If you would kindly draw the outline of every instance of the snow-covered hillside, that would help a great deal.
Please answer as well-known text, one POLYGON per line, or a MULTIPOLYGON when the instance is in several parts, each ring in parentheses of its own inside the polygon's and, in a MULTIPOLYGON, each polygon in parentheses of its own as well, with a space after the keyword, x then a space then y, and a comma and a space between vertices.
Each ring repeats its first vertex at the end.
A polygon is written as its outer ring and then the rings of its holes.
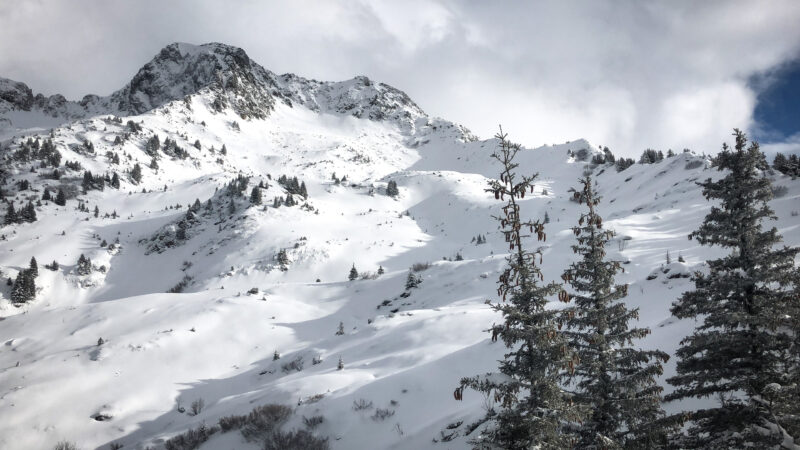
MULTIPOLYGON (((285 429, 305 428, 302 417, 324 416, 314 433, 328 439, 332 448, 467 449, 469 425, 483 415, 489 400, 469 391, 460 403, 451 395, 461 377, 494 370, 505 349, 484 331, 501 320, 483 302, 496 296, 496 282, 508 248, 491 217, 503 205, 483 190, 499 170, 490 159, 496 140, 479 140, 461 126, 429 116, 401 91, 363 77, 333 83, 273 74, 249 59, 243 50, 219 44, 171 44, 142 68, 126 87, 107 97, 88 96, 79 103, 35 97, 26 86, 0 78, 0 131, 4 196, 18 210, 33 201, 37 221, 5 225, 0 232, 0 271, 12 280, 35 257, 39 264, 35 300, 12 305, 11 286, 0 286, 0 449, 49 448, 62 439, 75 442, 82 448, 157 447, 174 435, 265 404, 284 404, 296 409, 285 429), (57 177, 42 150, 50 140, 61 156, 57 177), (89 258, 95 270, 81 276, 76 264, 81 254, 89 258), (410 267, 422 283, 406 290, 410 267), (294 176, 307 188, 305 199, 291 182, 294 176), (387 196, 388 182, 397 182, 399 195, 387 196), (65 207, 54 203, 59 190, 67 197, 65 207), (260 206, 250 202, 254 187, 262 199, 260 206), (203 408, 191 415, 191 405, 202 398, 203 408), (361 274, 356 280, 347 280, 352 266, 361 274), (110 185, 116 173, 120 188, 110 185)), ((668 306, 692 284, 686 276, 719 252, 686 239, 710 208, 694 181, 719 176, 703 157, 686 152, 654 164, 636 164, 619 173, 612 164, 589 164, 597 150, 582 139, 521 152, 519 172, 541 174, 534 193, 522 201, 523 216, 549 218, 542 268, 546 279, 556 280, 575 255, 569 250, 579 209, 568 192, 583 174, 591 172, 604 199, 599 208, 606 224, 620 235, 608 252, 626 262, 619 281, 631 284, 626 302, 641 309, 640 324, 653 330, 641 345, 671 353, 695 324, 671 318, 668 306)), ((771 202, 779 220, 773 222, 788 243, 800 244, 800 182, 775 172, 772 183, 787 190, 771 202)), ((214 434, 201 449, 261 448, 231 432, 214 434)), ((667 404, 668 412, 695 406, 667 404)), ((663 378, 674 373, 673 357, 663 378)))

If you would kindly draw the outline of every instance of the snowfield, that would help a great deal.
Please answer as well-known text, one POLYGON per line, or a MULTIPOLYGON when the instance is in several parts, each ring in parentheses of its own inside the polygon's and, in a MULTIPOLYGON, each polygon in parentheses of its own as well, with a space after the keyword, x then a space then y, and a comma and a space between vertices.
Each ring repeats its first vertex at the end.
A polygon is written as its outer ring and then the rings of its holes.
MULTIPOLYGON (((149 70, 170 69, 169 97, 141 103, 159 106, 132 116, 116 107, 98 113, 105 99, 82 113, 56 117, 6 106, 0 145, 9 182, 3 188, 16 207, 41 197, 46 187, 81 184, 83 172, 120 174, 121 189, 88 190, 60 206, 49 200, 36 208, 37 222, 7 225, 0 230, 0 271, 12 279, 35 257, 39 264, 36 299, 20 306, 10 303, 11 286, 0 286, 0 449, 40 449, 68 439, 84 449, 107 449, 113 442, 132 449, 157 448, 172 436, 264 404, 279 403, 296 409, 284 429, 305 428, 301 418, 323 415, 324 421, 312 430, 336 449, 469 449, 469 424, 480 418, 493 400, 467 390, 461 402, 452 397, 461 377, 494 371, 505 349, 484 331, 501 319, 484 302, 496 299, 496 281, 508 249, 492 217, 503 204, 483 189, 499 170, 490 159, 496 140, 479 140, 461 126, 427 116, 400 92, 362 78, 329 84, 256 71, 251 80, 238 70, 224 73, 228 104, 218 109, 219 89, 207 85, 191 90, 173 86, 181 73, 198 67, 154 62, 149 70), (51 138, 65 161, 78 161, 83 170, 63 170, 60 181, 44 177, 54 169, 10 158, 24 140, 51 138), (264 117, 243 116, 236 106, 249 82, 258 84, 257 95, 275 95, 264 117), (307 185, 308 197, 296 206, 273 207, 273 198, 287 195, 279 176, 296 177, 307 185), (144 144, 153 135, 175 141, 189 156, 184 159, 161 153, 154 170, 144 144), (196 198, 202 203, 184 239, 173 238, 196 198), (240 175, 250 178, 243 196, 228 196, 227 184, 240 175), (76 262, 83 253, 97 269, 85 276, 76 275, 76 262), (251 206, 248 197, 258 182, 265 182, 262 206, 251 206), (417 288, 405 289, 410 268, 417 263, 421 282, 417 288), (396 181, 400 194, 394 198, 385 194, 388 181, 396 181), (138 162, 143 180, 136 185, 128 174, 138 162), (351 266, 366 277, 348 281, 351 266), (202 398, 203 408, 191 415, 191 405, 202 398), (106 152, 117 153, 122 162, 113 165, 106 152), (23 178, 31 184, 26 191, 14 184, 23 178), (54 260, 60 265, 54 272, 43 267, 54 260), (184 280, 183 292, 167 293, 184 280), (132 133, 128 120, 142 129, 132 133)), ((710 208, 695 181, 721 176, 701 155, 686 153, 617 172, 612 164, 590 165, 591 155, 601 152, 584 140, 524 150, 519 156, 519 173, 539 173, 535 194, 522 200, 522 215, 528 218, 548 217, 546 242, 528 241, 530 246, 545 246, 542 266, 546 280, 557 280, 574 257, 570 247, 579 209, 568 191, 584 173, 591 173, 603 198, 599 212, 618 236, 607 251, 625 263, 619 281, 629 284, 627 303, 640 309, 640 324, 653 331, 640 345, 672 353, 696 323, 672 318, 669 305, 692 284, 688 276, 721 251, 686 239, 710 208)), ((800 245, 800 182, 775 172, 770 179, 789 191, 772 201, 777 227, 787 244, 800 245)), ((204 450, 261 448, 235 432, 217 433, 200 448, 204 450)), ((200 58, 208 47, 176 46, 180 58, 200 58)), ((667 413, 698 406, 699 402, 666 403, 667 413)), ((662 380, 675 373, 672 358, 662 380)))

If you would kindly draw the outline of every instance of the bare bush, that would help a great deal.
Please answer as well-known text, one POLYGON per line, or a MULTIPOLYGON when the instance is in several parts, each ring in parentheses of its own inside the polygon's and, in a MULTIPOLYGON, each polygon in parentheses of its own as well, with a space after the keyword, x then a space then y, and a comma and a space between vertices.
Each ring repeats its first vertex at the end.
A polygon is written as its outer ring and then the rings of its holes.
POLYGON ((324 422, 324 417, 320 415, 316 415, 318 416, 307 417, 303 416, 303 422, 306 427, 312 430, 324 422))
POLYGON ((268 404, 253 409, 247 416, 247 422, 242 429, 242 434, 248 442, 256 442, 264 439, 274 431, 284 424, 292 414, 292 409, 285 405, 273 404, 268 404))
POLYGON ((203 397, 198 399, 192 402, 190 412, 191 410, 190 415, 195 416, 201 413, 205 405, 203 397))
POLYGON ((319 438, 305 430, 299 430, 297 431, 283 432, 277 431, 272 433, 264 439, 262 450, 329 450, 328 438, 319 438))
POLYGON ((685 170, 689 170, 697 168, 704 166, 705 162, 702 160, 698 159, 694 159, 694 160, 687 162, 685 166, 685 170))
POLYGON ((304 362, 302 356, 298 356, 291 361, 286 363, 281 366, 283 373, 297 372, 302 371, 304 367, 304 362))
POLYGON ((415 263, 411 266, 411 270, 414 272, 420 272, 426 270, 431 267, 431 264, 427 262, 423 263, 415 263))
POLYGON ((78 450, 77 446, 73 443, 68 441, 60 441, 54 446, 53 450, 78 450))
POLYGON ((382 421, 394 415, 396 411, 392 410, 380 408, 376 409, 375 413, 371 418, 375 421, 382 421))
POLYGON ((359 411, 371 409, 373 405, 372 401, 367 401, 367 400, 362 398, 362 399, 355 400, 353 403, 353 408, 355 411, 359 411))
POLYGON ((200 447, 201 444, 205 442, 214 434, 220 430, 217 426, 207 427, 204 423, 197 428, 191 429, 184 433, 176 436, 166 441, 165 446, 166 450, 194 450, 200 447))
POLYGON ((229 431, 241 429, 245 425, 247 421, 247 415, 231 415, 229 416, 225 416, 220 418, 218 424, 222 432, 224 433, 229 431))
POLYGON ((789 190, 787 186, 774 186, 771 188, 774 199, 775 198, 780 198, 784 196, 788 193, 789 190))

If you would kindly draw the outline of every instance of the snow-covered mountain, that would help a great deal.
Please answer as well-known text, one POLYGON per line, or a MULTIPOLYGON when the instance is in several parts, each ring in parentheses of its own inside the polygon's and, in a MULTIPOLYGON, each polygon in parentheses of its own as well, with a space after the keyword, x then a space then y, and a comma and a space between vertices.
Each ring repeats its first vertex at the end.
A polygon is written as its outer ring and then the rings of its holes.
MULTIPOLYGON (((501 320, 483 302, 496 297, 496 280, 508 248, 493 219, 501 204, 483 190, 498 170, 490 157, 497 141, 478 139, 458 124, 426 115, 404 92, 361 76, 344 82, 321 82, 292 75, 276 75, 252 61, 243 50, 220 44, 169 44, 123 88, 107 97, 87 96, 79 102, 33 94, 26 85, 0 78, 0 142, 4 198, 19 210, 32 203, 36 221, 7 224, 0 231, 0 271, 13 280, 35 257, 39 264, 35 300, 12 305, 12 286, 0 287, 0 449, 50 448, 62 438, 88 448, 161 446, 170 437, 265 404, 285 404, 295 409, 284 428, 310 428, 302 418, 324 417, 312 430, 336 448, 467 449, 471 426, 493 400, 468 391, 460 403, 451 395, 461 377, 494 370, 505 349, 484 331, 501 320), (92 260, 90 274, 77 264, 81 254, 92 260), (422 280, 417 287, 405 288, 409 271, 422 280), (397 183, 399 195, 387 196, 388 182, 397 183), (357 280, 347 280, 352 266, 360 273, 357 280), (59 191, 67 204, 55 204, 59 191)), ((522 200, 522 215, 549 218, 542 266, 546 279, 556 280, 575 255, 569 250, 579 209, 568 192, 582 175, 591 172, 605 201, 599 207, 607 225, 620 235, 609 251, 627 263, 619 281, 631 284, 626 302, 641 309, 640 324, 653 330, 641 345, 671 352, 695 324, 671 318, 668 307, 691 283, 686 276, 719 252, 685 239, 710 208, 694 181, 719 176, 703 157, 688 152, 618 172, 612 164, 592 163, 592 156, 603 154, 583 139, 524 151, 519 155, 520 173, 541 173, 534 194, 522 200)), ((770 175, 781 194, 771 203, 779 219, 774 223, 788 243, 800 244, 800 183, 777 173, 770 175)), ((200 449, 261 448, 236 432, 216 432, 200 449)), ((696 405, 667 404, 670 411, 696 405)), ((674 373, 674 358, 664 377, 674 373)))

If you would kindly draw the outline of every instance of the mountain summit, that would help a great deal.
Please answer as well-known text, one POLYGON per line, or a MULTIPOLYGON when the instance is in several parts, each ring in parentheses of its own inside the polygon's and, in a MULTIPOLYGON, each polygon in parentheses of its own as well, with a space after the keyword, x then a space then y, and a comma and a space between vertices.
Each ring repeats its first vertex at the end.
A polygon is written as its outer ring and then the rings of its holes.
POLYGON ((219 43, 198 44, 174 43, 163 48, 152 60, 145 64, 123 88, 106 97, 87 95, 79 102, 69 101, 59 94, 48 97, 33 93, 29 87, 21 82, 0 78, 0 128, 48 127, 71 120, 100 114, 131 115, 141 114, 171 102, 184 99, 188 96, 200 94, 208 96, 212 110, 219 112, 229 108, 244 119, 269 117, 277 100, 290 106, 298 104, 317 112, 349 115, 372 120, 391 120, 408 129, 413 129, 414 120, 428 117, 404 92, 383 83, 375 83, 363 75, 341 82, 322 82, 306 79, 293 74, 276 75, 251 59, 243 49, 219 43))

